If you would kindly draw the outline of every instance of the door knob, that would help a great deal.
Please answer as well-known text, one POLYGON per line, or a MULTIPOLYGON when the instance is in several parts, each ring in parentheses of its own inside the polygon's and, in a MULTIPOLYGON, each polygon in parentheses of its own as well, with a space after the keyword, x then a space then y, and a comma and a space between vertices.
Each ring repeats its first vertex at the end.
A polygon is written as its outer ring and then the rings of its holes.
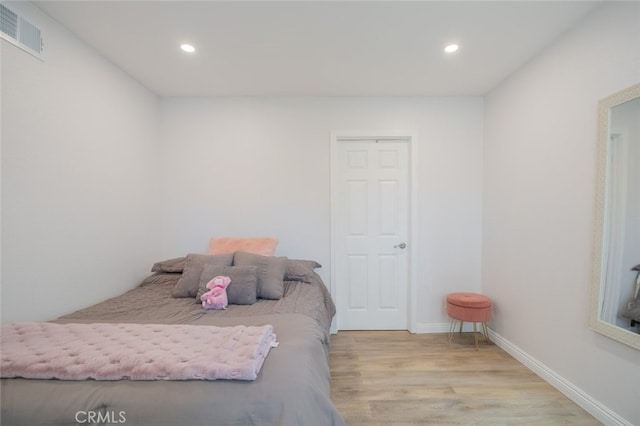
POLYGON ((403 242, 399 244, 394 246, 394 248, 396 248, 405 249, 407 245, 405 244, 407 243, 403 242))

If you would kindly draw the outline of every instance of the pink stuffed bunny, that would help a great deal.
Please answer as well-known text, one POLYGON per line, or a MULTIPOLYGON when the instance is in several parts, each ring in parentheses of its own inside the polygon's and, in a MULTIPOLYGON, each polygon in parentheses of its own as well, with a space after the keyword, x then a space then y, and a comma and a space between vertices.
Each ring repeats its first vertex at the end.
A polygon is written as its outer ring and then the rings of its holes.
POLYGON ((210 291, 205 292, 200 298, 204 309, 225 309, 228 304, 228 299, 226 289, 232 280, 227 276, 216 276, 206 284, 206 288, 210 291))

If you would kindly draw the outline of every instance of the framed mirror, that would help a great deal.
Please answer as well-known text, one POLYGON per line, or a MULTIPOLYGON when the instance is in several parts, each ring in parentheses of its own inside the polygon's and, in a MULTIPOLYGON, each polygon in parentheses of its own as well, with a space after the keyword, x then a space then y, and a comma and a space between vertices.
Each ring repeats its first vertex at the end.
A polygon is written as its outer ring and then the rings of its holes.
POLYGON ((640 349, 640 83, 600 100, 599 106, 597 175, 593 272, 593 283, 589 324, 592 329, 622 343, 640 349))

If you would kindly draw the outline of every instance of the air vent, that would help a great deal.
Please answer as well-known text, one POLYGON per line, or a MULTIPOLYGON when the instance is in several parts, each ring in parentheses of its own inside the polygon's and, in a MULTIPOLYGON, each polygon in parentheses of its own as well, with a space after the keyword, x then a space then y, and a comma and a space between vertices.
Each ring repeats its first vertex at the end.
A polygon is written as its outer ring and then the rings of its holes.
POLYGON ((4 5, 0 3, 0 37, 40 59, 42 59, 43 44, 40 29, 18 14, 4 5))
POLYGON ((0 4, 0 30, 4 36, 10 37, 13 41, 17 40, 18 28, 18 15, 9 9, 4 6, 5 5, 0 4))

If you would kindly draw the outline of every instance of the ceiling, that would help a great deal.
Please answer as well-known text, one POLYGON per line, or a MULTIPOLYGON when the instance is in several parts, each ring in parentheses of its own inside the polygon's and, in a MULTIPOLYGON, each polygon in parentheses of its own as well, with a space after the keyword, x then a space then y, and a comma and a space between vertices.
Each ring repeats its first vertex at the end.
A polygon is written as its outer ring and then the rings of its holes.
POLYGON ((321 1, 35 1, 36 5, 146 87, 161 96, 469 96, 484 95, 588 14, 600 2, 596 1, 321 1), (192 54, 183 53, 178 46, 187 41, 198 49, 192 54), (444 54, 443 47, 454 42, 461 46, 456 54, 444 54))

